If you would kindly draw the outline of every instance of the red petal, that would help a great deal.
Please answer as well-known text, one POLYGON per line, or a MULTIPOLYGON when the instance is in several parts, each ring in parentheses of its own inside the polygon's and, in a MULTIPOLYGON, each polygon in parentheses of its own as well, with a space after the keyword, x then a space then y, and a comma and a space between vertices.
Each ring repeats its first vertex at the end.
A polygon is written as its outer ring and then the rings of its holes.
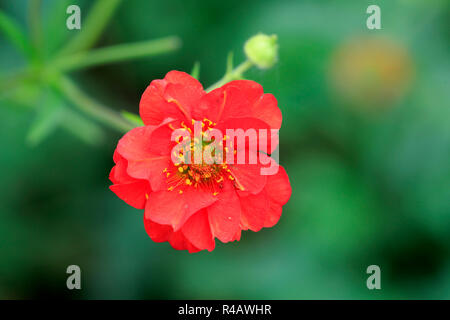
POLYGON ((241 211, 239 199, 231 183, 224 183, 224 190, 217 196, 218 200, 214 204, 207 208, 211 228, 213 236, 218 238, 221 241, 225 243, 233 240, 239 228, 241 211))
POLYGON ((282 206, 274 202, 270 202, 270 206, 264 222, 264 227, 269 228, 267 227, 272 227, 276 224, 277 224, 281 216, 282 212, 282 206))
POLYGON ((175 129, 181 128, 182 121, 176 120, 166 119, 163 124, 157 127, 152 133, 149 139, 149 151, 154 154, 165 155, 169 155, 176 143, 175 141, 172 141, 172 134, 175 129))
POLYGON ((239 229, 236 233, 232 240, 230 241, 240 241, 241 237, 241 230, 239 229))
POLYGON ((199 102, 204 93, 202 85, 194 78, 184 72, 174 71, 170 71, 163 80, 154 80, 147 88, 143 94, 140 103, 140 114, 142 119, 146 125, 158 125, 165 119, 169 117, 176 119, 186 119, 190 121, 191 108, 199 102))
POLYGON ((256 232, 260 230, 264 226, 266 217, 268 213, 269 209, 269 200, 264 189, 263 191, 256 195, 249 195, 245 197, 241 197, 240 200, 242 212, 241 215, 241 225, 244 230, 249 229, 256 232))
POLYGON ((282 121, 282 116, 281 111, 277 105, 277 101, 275 97, 271 94, 264 94, 256 103, 251 106, 251 111, 253 116, 265 122, 273 129, 280 129, 282 121))
POLYGON ((233 178, 234 176, 236 186, 242 191, 248 192, 252 194, 256 194, 260 193, 266 184, 267 176, 261 174, 261 164, 237 164, 235 165, 229 165, 233 178))
POLYGON ((167 225, 161 225, 156 223, 149 219, 146 219, 144 214, 144 223, 145 229, 147 233, 153 241, 158 242, 162 242, 169 241, 171 235, 172 235, 173 231, 172 227, 167 225))
POLYGON ((201 209, 210 205, 218 199, 210 194, 212 193, 190 187, 186 187, 181 195, 178 193, 177 189, 170 191, 161 191, 150 193, 145 210, 145 215, 147 219, 150 219, 159 224, 171 225, 175 232, 179 230, 191 215, 201 209))
POLYGON ((288 201, 290 197, 292 192, 290 184, 289 179, 285 170, 282 166, 279 166, 279 170, 277 174, 271 176, 267 176, 267 183, 265 189, 266 193, 270 200, 270 207, 264 223, 264 227, 271 227, 275 225, 279 220, 281 216, 282 212, 282 206, 288 201))
POLYGON ((169 156, 156 156, 142 160, 132 160, 128 162, 127 173, 131 176, 138 179, 145 179, 149 181, 153 191, 158 191, 166 188, 166 177, 162 170, 169 167, 172 163, 169 156))
POLYGON ((223 88, 225 89, 231 87, 236 87, 240 89, 247 98, 251 104, 255 103, 263 94, 264 93, 263 88, 261 85, 254 81, 248 80, 235 80, 229 82, 222 87, 223 88))
POLYGON ((117 152, 117 150, 116 150, 113 155, 113 159, 116 164, 111 171, 109 177, 113 184, 123 184, 136 182, 138 181, 136 178, 132 177, 127 173, 128 161, 117 152))
POLYGON ((212 236, 211 229, 208 218, 208 214, 206 210, 202 210, 192 215, 184 225, 181 230, 185 237, 196 247, 200 249, 206 249, 211 252, 215 246, 214 237, 212 236))
POLYGON ((292 192, 288 176, 285 170, 282 166, 280 166, 277 174, 271 176, 267 176, 267 182, 265 190, 266 190, 267 194, 272 201, 278 204, 283 205, 288 202, 292 192))
POLYGON ((275 149, 278 144, 277 140, 272 141, 271 137, 272 133, 270 126, 262 120, 255 118, 243 117, 245 118, 237 118, 229 119, 218 124, 215 128, 221 131, 223 135, 228 135, 235 145, 235 149, 243 147, 238 144, 239 139, 231 137, 231 136, 227 130, 233 130, 235 136, 241 134, 245 135, 245 147, 247 150, 250 146, 255 145, 256 149, 263 152, 268 153, 275 149), (264 139, 266 144, 265 147, 259 142, 264 139))
POLYGON ((164 123, 161 127, 148 126, 135 128, 126 134, 118 143, 117 151, 119 155, 128 160, 128 165, 126 171, 129 176, 138 179, 144 179, 149 180, 153 191, 158 191, 165 187, 165 175, 163 174, 163 170, 169 167, 171 163, 170 156, 166 156, 155 154, 152 145, 152 133, 164 126, 164 123))
POLYGON ((271 94, 265 94, 261 85, 251 80, 236 80, 230 82, 223 86, 223 88, 234 87, 238 87, 248 100, 250 105, 249 109, 251 117, 259 119, 267 123, 272 129, 279 129, 281 126, 282 116, 281 111, 278 107, 276 98, 271 94))
POLYGON ((236 80, 228 83, 221 87, 216 89, 205 95, 197 106, 193 110, 193 114, 195 118, 200 119, 207 118, 218 123, 231 119, 244 117, 251 118, 255 118, 265 122, 271 129, 278 129, 281 127, 282 117, 281 111, 278 107, 276 98, 271 94, 265 94, 261 85, 253 81, 247 80, 236 80))
POLYGON ((193 116, 197 119, 202 119, 206 118, 217 123, 231 118, 242 117, 251 117, 249 100, 239 88, 231 86, 226 88, 222 87, 214 90, 206 94, 199 103, 193 110, 193 116))
POLYGON ((127 133, 119 140, 117 148, 117 152, 127 160, 140 160, 148 158, 154 155, 150 151, 150 145, 149 141, 153 130, 157 127, 151 126, 145 126, 143 127, 138 127, 133 129, 127 133))
POLYGON ((180 231, 174 233, 173 230, 170 226, 157 224, 150 220, 144 218, 144 223, 145 229, 147 233, 153 241, 158 242, 164 242, 169 241, 173 248, 177 250, 187 250, 191 253, 200 251, 201 250, 192 245, 180 231))
POLYGON ((147 198, 151 191, 148 181, 142 180, 136 180, 136 182, 129 183, 125 184, 115 184, 109 187, 117 196, 128 204, 138 209, 144 209, 147 198))
POLYGON ((173 233, 170 238, 169 241, 173 248, 177 250, 188 250, 189 253, 193 253, 201 251, 200 250, 200 249, 195 247, 194 245, 190 243, 182 233, 183 232, 179 231, 173 233))

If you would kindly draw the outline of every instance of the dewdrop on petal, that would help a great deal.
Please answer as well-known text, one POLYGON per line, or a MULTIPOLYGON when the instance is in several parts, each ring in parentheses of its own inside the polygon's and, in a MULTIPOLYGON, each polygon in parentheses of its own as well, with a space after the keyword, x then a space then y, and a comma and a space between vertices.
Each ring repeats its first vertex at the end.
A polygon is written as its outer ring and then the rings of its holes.
POLYGON ((270 68, 277 62, 278 58, 278 50, 277 35, 268 35, 260 33, 252 37, 245 43, 244 47, 244 51, 248 59, 257 66, 262 69, 270 68))

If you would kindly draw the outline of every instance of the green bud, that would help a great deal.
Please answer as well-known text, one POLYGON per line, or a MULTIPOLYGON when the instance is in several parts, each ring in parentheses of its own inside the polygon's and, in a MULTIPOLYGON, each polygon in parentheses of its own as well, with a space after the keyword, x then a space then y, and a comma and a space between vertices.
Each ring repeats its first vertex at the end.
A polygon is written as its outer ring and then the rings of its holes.
POLYGON ((264 69, 272 67, 277 61, 278 57, 278 50, 277 35, 268 35, 260 33, 252 37, 245 43, 244 47, 244 51, 248 59, 253 63, 260 68, 264 69))

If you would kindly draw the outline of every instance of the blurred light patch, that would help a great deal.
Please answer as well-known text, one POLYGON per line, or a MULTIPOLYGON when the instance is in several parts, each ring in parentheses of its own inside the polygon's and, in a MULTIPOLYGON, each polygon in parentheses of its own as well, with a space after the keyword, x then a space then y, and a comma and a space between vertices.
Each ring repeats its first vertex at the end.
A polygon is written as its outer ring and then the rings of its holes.
POLYGON ((344 104, 364 111, 378 111, 388 109, 406 94, 413 80, 414 70, 413 62, 408 49, 390 39, 379 37, 358 37, 342 44, 332 56, 329 76, 333 92, 341 99, 344 104))

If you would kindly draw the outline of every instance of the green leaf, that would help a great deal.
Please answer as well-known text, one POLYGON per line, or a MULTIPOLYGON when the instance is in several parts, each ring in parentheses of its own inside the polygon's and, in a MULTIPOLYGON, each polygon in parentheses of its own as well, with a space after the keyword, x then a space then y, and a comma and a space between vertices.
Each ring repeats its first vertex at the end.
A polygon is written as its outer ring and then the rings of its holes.
POLYGON ((0 10, 0 30, 11 43, 21 52, 27 57, 32 57, 32 48, 27 38, 16 21, 15 21, 10 17, 5 14, 0 10))
POLYGON ((116 112, 98 102, 94 99, 84 93, 76 84, 66 77, 61 77, 55 85, 74 106, 87 115, 109 126, 122 132, 126 132, 134 128, 131 124, 116 112))
POLYGON ((43 48, 46 57, 50 57, 54 56, 56 52, 60 49, 69 37, 78 31, 69 30, 64 27, 60 27, 66 25, 66 20, 68 16, 66 12, 67 7, 71 5, 74 2, 71 0, 59 0, 57 1, 53 1, 49 4, 42 22, 43 26, 43 30, 42 34, 45 39, 45 48, 43 48))
POLYGON ((144 124, 141 118, 137 115, 124 110, 122 111, 121 112, 122 116, 130 122, 136 125, 137 126, 143 126, 144 124))
POLYGON ((128 44, 124 44, 93 50, 59 58, 53 65, 53 67, 61 71, 66 71, 99 65, 144 57, 152 56, 161 54, 175 50, 180 47, 180 40, 176 37, 168 37, 164 38, 147 41, 128 44))
POLYGON ((40 101, 40 105, 37 107, 38 109, 37 115, 35 120, 31 126, 26 139, 27 143, 33 146, 37 145, 50 135, 57 127, 62 117, 62 105, 63 103, 59 97, 49 90, 40 101))
POLYGON ((199 80, 200 70, 200 64, 197 60, 194 64, 194 65, 190 74, 191 74, 191 76, 198 80, 199 80))
POLYGON ((228 53, 227 59, 226 70, 226 74, 228 74, 232 73, 234 65, 233 67, 233 53, 232 51, 228 53))
POLYGON ((121 1, 122 0, 98 0, 91 8, 87 17, 84 21, 81 22, 81 31, 61 50, 60 55, 64 55, 68 53, 72 53, 85 50, 93 46, 101 34, 117 8, 121 1))
POLYGON ((105 138, 104 133, 100 127, 96 123, 81 115, 68 108, 64 108, 62 117, 62 121, 60 123, 61 127, 70 133, 84 142, 91 145, 97 145, 101 143, 105 138))
POLYGON ((31 40, 34 44, 35 50, 41 50, 42 46, 42 29, 41 20, 42 22, 41 12, 42 0, 29 0, 28 7, 28 11, 27 16, 29 33, 31 36, 31 40))

